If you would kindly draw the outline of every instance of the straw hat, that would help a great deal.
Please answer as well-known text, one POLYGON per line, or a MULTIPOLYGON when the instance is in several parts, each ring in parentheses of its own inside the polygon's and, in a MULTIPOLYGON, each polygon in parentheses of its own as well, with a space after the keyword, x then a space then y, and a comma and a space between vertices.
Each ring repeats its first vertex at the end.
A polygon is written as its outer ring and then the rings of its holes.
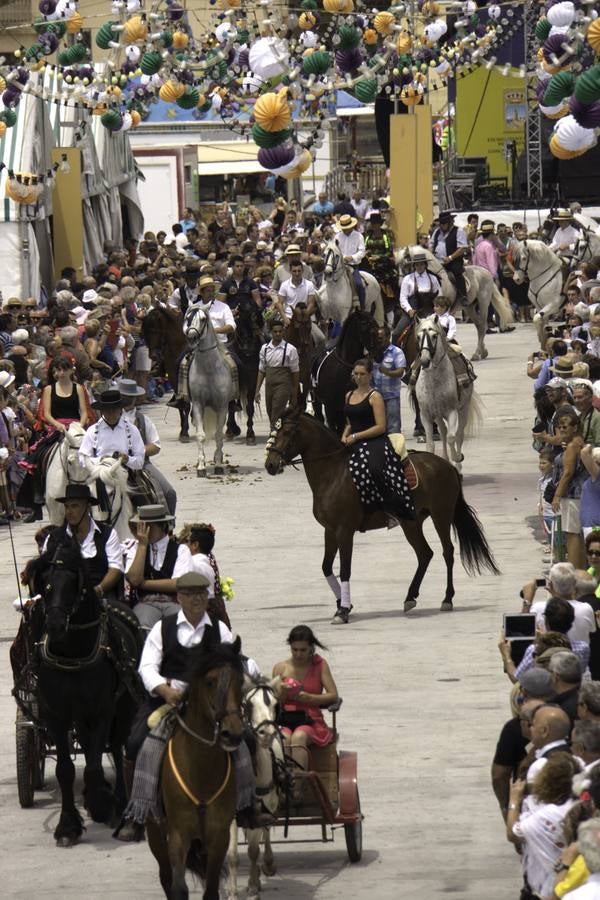
POLYGON ((552 217, 552 221, 570 221, 572 218, 572 212, 568 209, 558 209, 557 214, 552 217))
POLYGON ((214 287, 216 283, 212 277, 208 275, 204 275, 206 276, 201 277, 198 283, 198 289, 201 290, 209 286, 214 287))
POLYGON ((159 523, 174 521, 174 516, 170 515, 163 504, 149 504, 138 507, 136 514, 129 520, 134 523, 144 523, 148 524, 159 523))
POLYGON ((338 221, 339 228, 343 231, 350 230, 358 225, 358 220, 354 217, 348 214, 343 214, 338 221))

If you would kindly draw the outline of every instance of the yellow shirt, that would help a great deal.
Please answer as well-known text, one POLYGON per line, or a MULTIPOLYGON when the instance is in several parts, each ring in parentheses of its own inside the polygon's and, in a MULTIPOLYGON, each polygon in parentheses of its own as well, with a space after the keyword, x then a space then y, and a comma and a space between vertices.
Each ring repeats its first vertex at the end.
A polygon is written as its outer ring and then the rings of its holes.
POLYGON ((554 889, 555 895, 560 898, 586 883, 589 876, 589 872, 585 863, 583 856, 579 855, 570 867, 562 881, 557 884, 554 889))

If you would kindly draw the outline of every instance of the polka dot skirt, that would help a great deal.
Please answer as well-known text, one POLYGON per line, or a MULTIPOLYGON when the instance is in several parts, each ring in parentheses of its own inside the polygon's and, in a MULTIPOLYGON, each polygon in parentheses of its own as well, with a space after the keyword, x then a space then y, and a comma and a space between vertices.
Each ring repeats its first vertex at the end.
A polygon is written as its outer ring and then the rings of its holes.
POLYGON ((359 443, 353 446, 349 461, 350 473, 366 513, 383 510, 401 518, 414 518, 415 511, 410 489, 399 458, 386 438, 382 437, 359 443))

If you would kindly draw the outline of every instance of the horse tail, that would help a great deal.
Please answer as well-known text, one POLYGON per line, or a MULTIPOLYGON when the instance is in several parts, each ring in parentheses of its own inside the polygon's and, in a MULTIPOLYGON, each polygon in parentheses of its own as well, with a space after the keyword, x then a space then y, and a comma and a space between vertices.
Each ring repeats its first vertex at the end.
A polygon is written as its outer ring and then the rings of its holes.
POLYGON ((459 541, 461 561, 466 571, 469 575, 481 574, 486 570, 496 575, 500 573, 486 538, 480 521, 474 510, 466 502, 464 497, 459 473, 455 469, 455 476, 457 480, 458 495, 454 511, 452 524, 459 541))
POLYGON ((492 292, 492 304, 499 317, 500 324, 500 328, 504 328, 514 321, 514 317, 508 294, 504 288, 501 292, 494 282, 492 292))
POLYGON ((467 419, 465 430, 466 437, 475 437, 481 428, 484 418, 484 411, 485 405, 479 394, 474 389, 468 406, 467 419))

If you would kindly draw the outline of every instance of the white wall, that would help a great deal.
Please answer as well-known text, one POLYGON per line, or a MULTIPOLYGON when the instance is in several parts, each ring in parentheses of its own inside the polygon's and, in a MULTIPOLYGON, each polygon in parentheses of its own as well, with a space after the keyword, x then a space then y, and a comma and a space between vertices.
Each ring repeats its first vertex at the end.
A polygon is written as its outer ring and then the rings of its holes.
POLYGON ((145 177, 145 181, 139 180, 137 184, 141 207, 143 213, 145 230, 155 232, 163 230, 170 234, 170 227, 179 220, 177 184, 177 158, 172 156, 158 156, 154 157, 138 156, 135 161, 145 177))

